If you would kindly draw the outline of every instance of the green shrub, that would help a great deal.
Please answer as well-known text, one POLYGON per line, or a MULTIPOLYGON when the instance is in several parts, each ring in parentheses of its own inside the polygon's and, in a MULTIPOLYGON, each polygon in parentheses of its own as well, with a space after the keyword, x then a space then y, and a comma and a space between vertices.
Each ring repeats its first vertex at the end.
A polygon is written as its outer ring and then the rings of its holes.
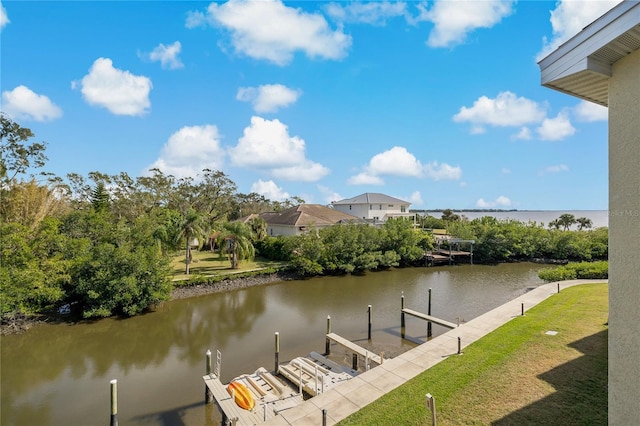
POLYGON ((548 268, 541 270, 538 274, 539 278, 547 282, 568 280, 575 279, 608 279, 608 261, 598 261, 596 262, 587 262, 571 263, 561 267, 553 268, 548 268))

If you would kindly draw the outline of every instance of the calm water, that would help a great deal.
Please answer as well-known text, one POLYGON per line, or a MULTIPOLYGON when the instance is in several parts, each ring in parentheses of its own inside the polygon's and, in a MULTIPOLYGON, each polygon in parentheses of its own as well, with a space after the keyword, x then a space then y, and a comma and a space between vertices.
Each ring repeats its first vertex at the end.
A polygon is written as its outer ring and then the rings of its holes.
MULTIPOLYGON (((428 288, 432 288, 432 315, 454 322, 458 316, 469 320, 525 292, 526 288, 542 284, 536 275, 541 265, 523 263, 493 266, 471 265, 403 269, 350 277, 327 277, 301 281, 285 282, 166 303, 153 313, 124 320, 108 319, 80 324, 40 325, 22 335, 1 337, 1 425, 105 425, 110 415, 109 380, 118 379, 120 425, 212 425, 219 421, 217 409, 203 405, 205 357, 206 349, 222 352, 222 380, 227 382, 237 375, 254 371, 261 366, 274 369, 274 332, 280 332, 280 360, 284 361, 314 351, 323 352, 327 315, 331 315, 333 331, 377 353, 383 351, 391 358, 426 340, 426 323, 415 318, 407 317, 406 340, 400 337, 400 294, 404 292, 406 306, 426 313, 428 288), (367 342, 367 307, 370 303, 373 314, 372 342, 367 342)), ((350 366, 351 356, 336 349, 334 359, 350 366)), ((447 330, 437 325, 433 325, 434 336, 447 330)))
MULTIPOLYGON (((593 228, 604 227, 608 227, 608 218, 609 214, 607 210, 579 210, 557 211, 543 210, 545 211, 535 210, 521 210, 517 211, 489 212, 465 211, 455 212, 456 214, 463 215, 471 220, 485 216, 492 216, 499 220, 510 219, 521 221, 526 223, 531 221, 532 222, 542 223, 545 227, 552 221, 556 219, 565 213, 572 214, 577 218, 584 217, 591 219, 593 223, 593 228)), ((428 215, 439 218, 443 215, 439 212, 429 212, 428 215)), ((571 228, 576 230, 576 225, 571 228)))

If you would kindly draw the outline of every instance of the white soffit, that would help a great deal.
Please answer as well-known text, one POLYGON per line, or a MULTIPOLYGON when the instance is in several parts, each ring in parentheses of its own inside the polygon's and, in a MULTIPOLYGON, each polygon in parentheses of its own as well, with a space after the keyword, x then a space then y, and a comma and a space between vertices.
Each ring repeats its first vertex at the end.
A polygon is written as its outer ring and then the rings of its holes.
POLYGON ((608 87, 612 64, 635 51, 640 49, 640 1, 627 0, 622 2, 588 26, 575 36, 539 62, 542 85, 601 105, 608 106, 608 87))

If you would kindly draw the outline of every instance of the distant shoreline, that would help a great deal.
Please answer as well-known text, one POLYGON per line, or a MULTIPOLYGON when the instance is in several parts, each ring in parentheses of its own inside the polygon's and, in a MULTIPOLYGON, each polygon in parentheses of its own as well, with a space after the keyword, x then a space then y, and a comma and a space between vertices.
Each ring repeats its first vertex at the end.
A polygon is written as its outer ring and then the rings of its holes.
POLYGON ((418 213, 441 212, 448 210, 455 212, 478 212, 480 213, 485 212, 489 213, 496 212, 563 212, 594 212, 607 211, 607 209, 565 209, 551 210, 529 209, 474 209, 468 208, 470 209, 410 209, 409 211, 412 213, 418 213))

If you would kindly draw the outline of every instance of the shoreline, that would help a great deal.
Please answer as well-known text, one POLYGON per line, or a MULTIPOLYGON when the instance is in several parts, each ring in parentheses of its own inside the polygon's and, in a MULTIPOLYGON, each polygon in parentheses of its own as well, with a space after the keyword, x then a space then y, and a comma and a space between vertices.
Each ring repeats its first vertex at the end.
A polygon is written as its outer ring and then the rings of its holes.
MULTIPOLYGON (((293 272, 281 272, 283 271, 268 274, 249 277, 233 278, 233 276, 217 282, 209 284, 202 284, 187 286, 175 287, 172 292, 170 297, 166 302, 210 294, 222 292, 238 290, 255 286, 268 284, 281 281, 287 281, 300 279, 299 275, 293 272)), ((5 335, 20 334, 28 331, 31 327, 46 323, 57 323, 66 322, 77 323, 85 320, 81 318, 74 320, 72 316, 61 314, 41 314, 31 315, 17 314, 1 318, 0 327, 0 335, 5 335)))
MULTIPOLYGON (((223 280, 207 284, 199 284, 188 286, 179 286, 174 288, 167 302, 216 293, 236 290, 283 281, 299 280, 304 278, 292 271, 280 271, 267 274, 235 278, 231 275, 223 280)), ((68 314, 38 314, 30 316, 19 314, 2 318, 0 325, 0 335, 20 334, 39 324, 67 322, 75 323, 85 320, 81 318, 75 319, 68 314)), ((529 262, 556 265, 566 264, 567 260, 561 260, 534 258, 528 260, 529 262)))
POLYGON ((168 301, 178 300, 186 298, 195 297, 214 293, 237 290, 255 286, 267 284, 275 282, 301 279, 299 275, 293 272, 280 272, 273 273, 248 277, 234 278, 230 277, 220 281, 208 284, 200 284, 189 286, 175 287, 168 301))

